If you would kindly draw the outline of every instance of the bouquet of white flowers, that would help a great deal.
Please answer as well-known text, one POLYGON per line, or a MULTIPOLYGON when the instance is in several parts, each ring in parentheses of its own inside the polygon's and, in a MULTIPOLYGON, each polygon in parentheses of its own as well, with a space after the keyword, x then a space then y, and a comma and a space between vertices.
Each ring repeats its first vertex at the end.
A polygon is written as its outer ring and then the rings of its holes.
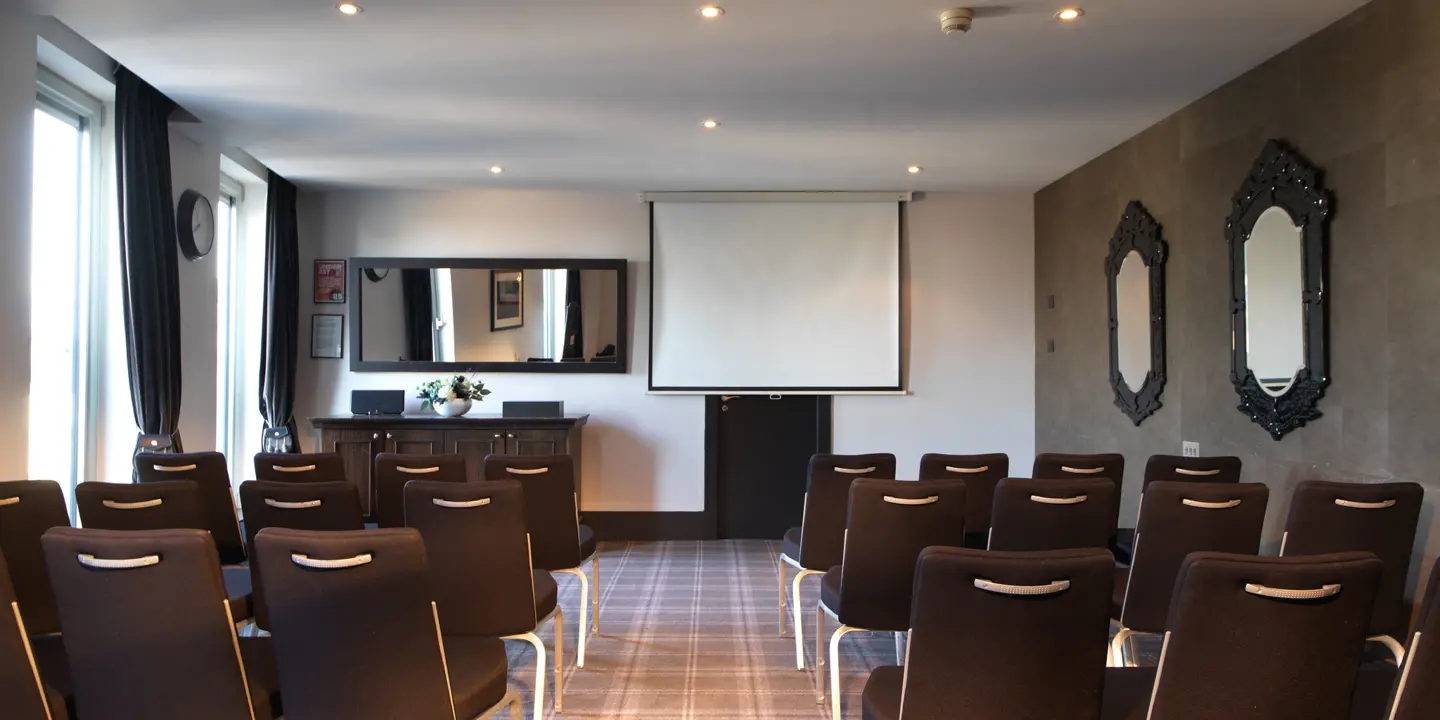
POLYGON ((492 393, 484 385, 482 381, 461 375, 456 375, 431 381, 422 385, 417 388, 417 396, 421 401, 422 409, 438 408, 452 402, 468 405, 474 400, 479 400, 492 393))

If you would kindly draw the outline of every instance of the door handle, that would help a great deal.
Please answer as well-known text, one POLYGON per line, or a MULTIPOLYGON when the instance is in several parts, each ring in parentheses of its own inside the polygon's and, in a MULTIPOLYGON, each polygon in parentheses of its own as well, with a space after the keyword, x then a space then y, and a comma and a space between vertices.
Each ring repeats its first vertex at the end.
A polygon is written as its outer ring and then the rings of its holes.
POLYGON ((721 402, 726 402, 743 397, 741 396, 733 396, 721 395, 721 402))
POLYGON ((379 433, 374 433, 372 439, 379 439, 379 433))
POLYGON ((393 439, 393 434, 387 432, 386 434, 386 438, 389 439, 393 439))

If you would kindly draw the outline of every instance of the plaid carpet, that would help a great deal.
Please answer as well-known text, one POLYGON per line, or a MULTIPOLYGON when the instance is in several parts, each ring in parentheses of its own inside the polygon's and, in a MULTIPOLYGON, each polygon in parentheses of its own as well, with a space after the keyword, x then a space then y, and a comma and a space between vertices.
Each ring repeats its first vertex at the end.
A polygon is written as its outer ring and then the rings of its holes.
MULTIPOLYGON (((803 580, 802 607, 806 634, 807 672, 795 669, 793 636, 778 637, 778 541, 742 541, 607 543, 600 548, 601 598, 601 636, 591 636, 586 669, 575 669, 578 580, 557 574, 566 624, 564 713, 553 713, 553 690, 547 690, 547 718, 689 719, 828 718, 829 703, 816 705, 813 626, 819 578, 803 580)), ((854 634, 842 640, 842 681, 844 718, 860 718, 859 694, 872 667, 896 663, 893 634, 854 634)), ((509 642, 510 687, 526 697, 525 716, 529 717, 534 675, 534 650, 526 643, 509 642)), ((547 648, 553 649, 552 632, 542 632, 547 648)), ((836 626, 827 618, 827 638, 836 626)))

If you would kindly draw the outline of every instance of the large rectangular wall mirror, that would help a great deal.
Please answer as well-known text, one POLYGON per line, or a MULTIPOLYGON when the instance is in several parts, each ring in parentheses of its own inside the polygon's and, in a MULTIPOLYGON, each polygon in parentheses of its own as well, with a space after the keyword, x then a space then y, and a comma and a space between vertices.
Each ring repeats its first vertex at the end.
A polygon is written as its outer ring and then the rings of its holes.
POLYGON ((351 371, 402 371, 620 373, 627 372, 627 262, 623 260, 428 258, 352 258, 350 284, 355 300, 351 306, 351 371))

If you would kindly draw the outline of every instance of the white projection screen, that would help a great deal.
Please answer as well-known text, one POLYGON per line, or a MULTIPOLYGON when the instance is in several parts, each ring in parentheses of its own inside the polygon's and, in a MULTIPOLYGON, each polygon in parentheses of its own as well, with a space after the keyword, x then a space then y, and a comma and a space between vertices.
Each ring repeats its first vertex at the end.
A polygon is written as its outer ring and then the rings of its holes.
POLYGON ((656 392, 785 392, 796 393, 895 392, 901 390, 901 203, 896 200, 855 202, 801 201, 714 202, 658 201, 652 203, 653 218, 650 388, 656 392))

